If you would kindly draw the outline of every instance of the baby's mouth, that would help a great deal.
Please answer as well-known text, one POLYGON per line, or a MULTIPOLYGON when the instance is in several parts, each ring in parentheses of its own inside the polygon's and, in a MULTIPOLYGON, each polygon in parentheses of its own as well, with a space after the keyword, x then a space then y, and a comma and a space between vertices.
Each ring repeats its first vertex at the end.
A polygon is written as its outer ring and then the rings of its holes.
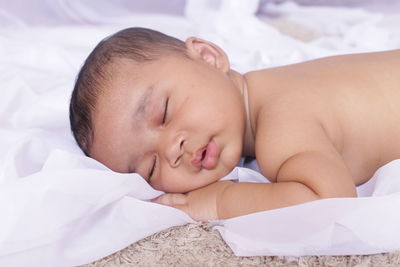
POLYGON ((206 155, 207 149, 203 149, 205 150, 203 151, 201 157, 201 161, 203 161, 206 155))
POLYGON ((204 147, 198 150, 193 157, 191 161, 192 164, 198 168, 204 168, 209 170, 215 168, 216 164, 217 166, 217 161, 219 153, 219 148, 217 144, 216 144, 214 140, 210 140, 208 144, 204 147))
POLYGON ((200 168, 202 167, 202 162, 204 159, 206 154, 207 146, 205 146, 197 151, 193 156, 191 162, 195 167, 200 168))

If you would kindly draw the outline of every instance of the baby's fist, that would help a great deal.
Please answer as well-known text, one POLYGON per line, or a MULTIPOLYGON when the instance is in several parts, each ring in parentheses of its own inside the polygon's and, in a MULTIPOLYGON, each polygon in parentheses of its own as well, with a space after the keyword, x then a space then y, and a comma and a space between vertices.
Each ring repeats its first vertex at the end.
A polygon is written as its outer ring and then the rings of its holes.
POLYGON ((231 181, 224 181, 220 182, 216 182, 206 186, 187 193, 186 194, 168 193, 162 195, 152 200, 152 202, 177 208, 183 211, 188 214, 191 218, 197 221, 205 221, 218 219, 218 214, 217 210, 218 204, 218 196, 222 193, 226 186, 232 183, 231 181))

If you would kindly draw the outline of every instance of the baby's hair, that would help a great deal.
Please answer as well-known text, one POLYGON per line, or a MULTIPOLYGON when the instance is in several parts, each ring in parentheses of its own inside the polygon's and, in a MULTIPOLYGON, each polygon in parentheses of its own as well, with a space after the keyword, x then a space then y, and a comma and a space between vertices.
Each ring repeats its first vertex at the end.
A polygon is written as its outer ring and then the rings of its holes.
POLYGON ((84 153, 89 156, 93 138, 92 114, 95 109, 97 98, 101 92, 105 89, 105 84, 112 79, 110 72, 111 66, 116 61, 114 60, 123 58, 131 60, 136 63, 143 63, 158 59, 162 56, 173 53, 182 55, 186 55, 185 43, 180 40, 164 34, 160 32, 148 29, 135 27, 122 30, 102 40, 89 55, 85 61, 77 77, 71 98, 70 107, 70 124, 73 135, 77 143, 84 153))

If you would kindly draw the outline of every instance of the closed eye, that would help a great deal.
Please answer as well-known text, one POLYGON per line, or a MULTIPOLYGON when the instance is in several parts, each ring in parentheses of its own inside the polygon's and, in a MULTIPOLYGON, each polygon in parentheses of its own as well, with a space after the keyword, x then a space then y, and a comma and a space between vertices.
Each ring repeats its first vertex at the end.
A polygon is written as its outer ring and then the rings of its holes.
POLYGON ((164 116, 163 114, 162 124, 165 124, 167 116, 168 106, 169 98, 167 98, 165 105, 164 116))
POLYGON ((156 156, 154 156, 154 158, 152 166, 148 174, 149 179, 152 177, 155 169, 156 163, 156 156))

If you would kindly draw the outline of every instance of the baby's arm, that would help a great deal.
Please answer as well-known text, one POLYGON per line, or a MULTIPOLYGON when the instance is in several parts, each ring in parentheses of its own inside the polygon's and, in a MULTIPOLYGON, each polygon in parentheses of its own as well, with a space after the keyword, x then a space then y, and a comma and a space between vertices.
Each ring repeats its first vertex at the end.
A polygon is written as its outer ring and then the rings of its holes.
POLYGON ((254 212, 285 207, 302 203, 323 198, 338 197, 356 197, 355 186, 345 166, 341 166, 339 159, 331 159, 332 155, 325 155, 320 152, 310 152, 296 154, 283 163, 279 170, 276 183, 259 184, 251 183, 243 183, 231 184, 225 188, 218 204, 218 217, 222 219, 238 216, 254 212))

